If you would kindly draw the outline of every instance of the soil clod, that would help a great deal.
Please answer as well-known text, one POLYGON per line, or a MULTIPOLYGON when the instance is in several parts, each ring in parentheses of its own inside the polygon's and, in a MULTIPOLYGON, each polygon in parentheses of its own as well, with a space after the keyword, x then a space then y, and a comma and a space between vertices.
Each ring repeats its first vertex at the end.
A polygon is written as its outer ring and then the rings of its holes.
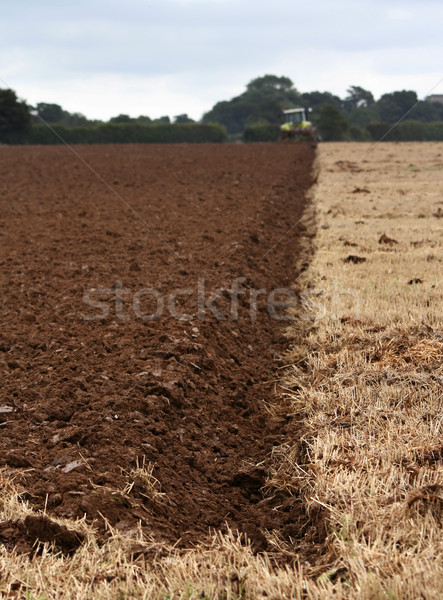
POLYGON ((343 262, 348 263, 359 264, 365 262, 367 259, 365 257, 361 257, 356 255, 350 255, 344 259, 343 258, 343 262))

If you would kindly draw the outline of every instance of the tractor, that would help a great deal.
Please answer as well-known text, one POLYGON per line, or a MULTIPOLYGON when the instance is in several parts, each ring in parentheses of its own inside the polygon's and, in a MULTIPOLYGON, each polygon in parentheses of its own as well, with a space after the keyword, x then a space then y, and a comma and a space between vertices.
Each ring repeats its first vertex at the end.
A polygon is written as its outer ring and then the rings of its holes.
POLYGON ((285 123, 280 126, 280 140, 296 140, 309 141, 315 146, 317 145, 318 137, 318 132, 316 127, 311 122, 306 119, 306 108, 293 108, 289 109, 281 109, 285 119, 285 123))

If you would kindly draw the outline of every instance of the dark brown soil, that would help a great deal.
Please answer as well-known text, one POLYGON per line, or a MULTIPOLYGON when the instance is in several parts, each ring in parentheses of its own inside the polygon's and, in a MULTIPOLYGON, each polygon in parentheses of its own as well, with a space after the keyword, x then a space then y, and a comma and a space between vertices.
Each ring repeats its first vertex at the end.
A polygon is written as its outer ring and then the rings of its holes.
MULTIPOLYGON (((106 520, 121 531, 131 529, 140 521, 144 530, 156 539, 188 546, 214 530, 231 526, 249 536, 256 550, 268 549, 267 531, 277 530, 285 538, 298 535, 300 512, 293 500, 262 495, 271 448, 297 433, 290 419, 272 420, 265 407, 275 398, 276 355, 285 349, 284 322, 269 317, 265 299, 273 289, 291 285, 296 279, 297 240, 305 193, 310 184, 313 150, 307 145, 242 145, 77 147, 78 152, 146 222, 147 226, 65 147, 0 147, 2 310, 0 357, 3 374, 0 403, 0 465, 17 475, 32 505, 54 516, 85 517, 104 533, 106 520), (157 303, 148 288, 157 289, 166 306, 158 320, 136 317, 133 301, 144 315, 156 313, 157 303), (173 318, 167 309, 168 296, 179 287, 188 290, 177 297, 176 312, 190 316, 188 320, 173 318), (153 467, 154 487, 130 471, 138 466, 153 467), (231 315, 233 281, 241 276, 238 315, 231 315), (250 290, 263 288, 254 322, 250 317, 250 290), (100 308, 84 303, 85 291, 94 302, 104 302, 100 308), (106 319, 86 320, 106 307, 106 319), (210 297, 216 288, 226 288, 211 305, 210 297), (214 317, 216 307, 227 319, 214 317), (292 228, 270 253, 266 252, 292 228)), ((16 543, 18 524, 0 530, 11 532, 16 543)), ((33 524, 22 535, 32 538, 33 524)))

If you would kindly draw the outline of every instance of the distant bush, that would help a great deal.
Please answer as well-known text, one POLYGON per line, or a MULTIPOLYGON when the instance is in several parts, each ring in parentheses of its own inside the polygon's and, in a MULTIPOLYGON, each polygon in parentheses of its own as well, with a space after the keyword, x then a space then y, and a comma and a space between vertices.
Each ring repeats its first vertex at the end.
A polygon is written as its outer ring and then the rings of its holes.
POLYGON ((372 140, 377 141, 387 134, 392 125, 382 122, 375 122, 367 125, 366 128, 370 135, 372 140))
POLYGON ((391 140, 400 141, 426 141, 428 138, 428 125, 429 124, 412 120, 408 120, 402 122, 393 129, 388 136, 391 140))
POLYGON ((319 133, 323 141, 340 141, 345 140, 349 127, 349 123, 345 117, 334 105, 326 104, 320 109, 319 116, 317 123, 319 133))
POLYGON ((240 143, 244 141, 243 134, 244 133, 237 133, 235 134, 228 134, 228 140, 226 140, 230 143, 240 143))
POLYGON ((371 136, 366 128, 362 128, 358 126, 352 125, 349 128, 348 132, 348 136, 351 141, 369 141, 372 139, 371 136))
POLYGON ((72 144, 96 144, 119 143, 198 143, 213 142, 217 143, 226 141, 227 137, 226 130, 218 124, 196 124, 192 123, 143 125, 135 123, 107 123, 89 127, 78 127, 70 128, 60 125, 53 125, 51 130, 46 125, 38 124, 33 126, 27 138, 27 144, 59 144, 65 142, 72 144))
POLYGON ((392 125, 385 123, 369 123, 366 128, 370 135, 372 140, 379 141, 382 137, 384 141, 443 141, 443 122, 424 122, 413 120, 405 120, 397 125, 390 131, 392 125))
POLYGON ((243 134, 243 138, 245 142, 273 142, 279 140, 280 134, 280 129, 279 125, 267 124, 256 124, 245 127, 243 134))
POLYGON ((443 122, 441 121, 437 121, 439 122, 434 122, 426 123, 428 136, 428 139, 432 141, 443 141, 443 122))

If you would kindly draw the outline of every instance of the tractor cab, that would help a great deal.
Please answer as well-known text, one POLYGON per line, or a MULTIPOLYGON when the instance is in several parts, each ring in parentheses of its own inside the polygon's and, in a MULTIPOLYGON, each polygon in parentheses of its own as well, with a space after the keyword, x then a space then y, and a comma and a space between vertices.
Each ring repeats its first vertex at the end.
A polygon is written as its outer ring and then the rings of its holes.
POLYGON ((290 124, 291 127, 296 127, 301 125, 302 123, 307 122, 306 115, 306 110, 303 108, 294 108, 290 109, 285 109, 287 110, 281 109, 285 119, 285 123, 290 124))

